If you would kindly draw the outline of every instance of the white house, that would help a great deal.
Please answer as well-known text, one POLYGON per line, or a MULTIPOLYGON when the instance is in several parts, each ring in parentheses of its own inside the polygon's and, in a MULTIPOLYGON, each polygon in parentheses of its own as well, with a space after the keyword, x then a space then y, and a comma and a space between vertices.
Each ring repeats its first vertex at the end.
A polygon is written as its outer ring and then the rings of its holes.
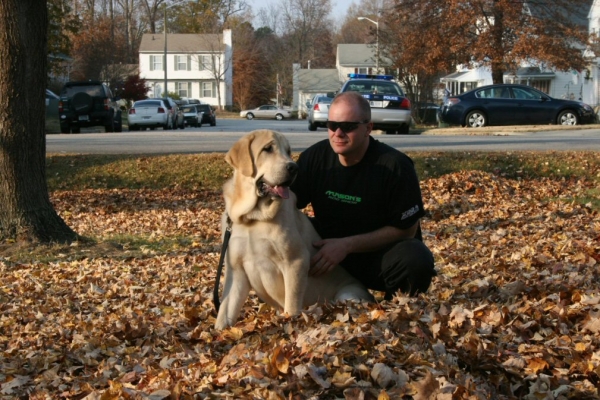
MULTIPOLYGON (((552 97, 579 100, 596 107, 600 104, 600 75, 598 69, 599 59, 590 50, 582 49, 584 56, 589 63, 588 67, 580 71, 575 70, 567 71, 557 71, 547 67, 542 63, 536 63, 534 59, 529 63, 523 63, 517 71, 506 72, 503 77, 503 83, 518 83, 534 87, 546 93, 552 97)), ((458 65, 455 72, 443 77, 441 81, 449 92, 453 94, 459 94, 477 87, 493 83, 489 67, 485 63, 473 60, 469 63, 458 65)), ((593 0, 587 15, 587 20, 589 32, 597 34, 600 32, 600 0, 593 0)), ((577 22, 583 24, 587 22, 579 18, 577 22)))
POLYGON ((144 34, 140 45, 139 56, 139 68, 140 76, 148 82, 150 86, 149 97, 161 97, 167 92, 176 93, 183 98, 192 98, 216 106, 232 106, 232 30, 224 30, 222 34, 167 34, 165 47, 165 34, 144 34), (166 57, 166 72, 164 63, 166 57), (165 81, 167 88, 165 92, 165 81))

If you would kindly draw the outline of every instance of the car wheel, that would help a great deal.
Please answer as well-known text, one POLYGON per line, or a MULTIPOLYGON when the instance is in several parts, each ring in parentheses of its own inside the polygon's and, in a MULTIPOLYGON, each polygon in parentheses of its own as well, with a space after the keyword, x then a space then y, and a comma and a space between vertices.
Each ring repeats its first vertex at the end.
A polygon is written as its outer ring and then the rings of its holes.
POLYGON ((308 123, 308 127, 309 131, 316 131, 317 129, 317 125, 313 123, 309 120, 308 123))
POLYGON ((384 132, 388 135, 392 135, 397 134, 398 131, 396 130, 387 130, 384 132))
POLYGON ((122 114, 118 113, 116 121, 114 122, 114 126, 115 132, 122 132, 122 122, 121 115, 122 114))
POLYGON ((129 129, 130 133, 131 131, 135 131, 139 130, 139 127, 138 127, 134 125, 129 125, 128 131, 129 129))
POLYGON ((402 124, 397 131, 398 134, 406 135, 410 134, 409 125, 407 124, 402 124))
POLYGON ((70 127, 67 125, 61 125, 60 129, 61 133, 66 134, 70 133, 70 127))
POLYGON ((276 120, 280 121, 284 119, 283 115, 282 114, 278 114, 275 116, 276 120))
POLYGON ((93 107, 93 98, 88 94, 84 92, 79 92, 74 95, 71 101, 72 105, 74 109, 77 114, 86 114, 90 112, 93 107))
POLYGON ((71 129, 71 133, 75 134, 79 134, 80 132, 80 127, 74 127, 72 128, 71 129))
POLYGON ((212 121, 211 120, 210 126, 215 126, 216 124, 216 119, 212 121))
POLYGON ((480 111, 476 110, 469 113, 466 118, 465 122, 467 127, 471 128, 475 128, 484 127, 487 125, 487 119, 485 115, 480 111))
POLYGON ((248 113, 246 116, 247 119, 250 120, 254 119, 254 115, 252 113, 248 113))
POLYGON ((570 110, 565 110, 560 113, 558 117, 558 124, 563 125, 576 125, 579 123, 577 115, 572 111, 570 110))
POLYGON ((113 119, 111 118, 109 122, 105 126, 105 132, 110 133, 115 131, 115 124, 113 119))

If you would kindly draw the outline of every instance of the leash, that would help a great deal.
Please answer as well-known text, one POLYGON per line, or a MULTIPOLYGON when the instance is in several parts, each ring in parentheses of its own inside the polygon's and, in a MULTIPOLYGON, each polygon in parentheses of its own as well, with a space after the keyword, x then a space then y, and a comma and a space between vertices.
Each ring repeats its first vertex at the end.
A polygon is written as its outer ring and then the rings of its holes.
POLYGON ((232 221, 227 214, 227 224, 222 244, 220 258, 218 267, 215 279, 215 283, 213 293, 213 302, 217 313, 219 312, 220 304, 219 292, 220 278, 221 276, 228 244, 231 235, 232 225, 232 221))

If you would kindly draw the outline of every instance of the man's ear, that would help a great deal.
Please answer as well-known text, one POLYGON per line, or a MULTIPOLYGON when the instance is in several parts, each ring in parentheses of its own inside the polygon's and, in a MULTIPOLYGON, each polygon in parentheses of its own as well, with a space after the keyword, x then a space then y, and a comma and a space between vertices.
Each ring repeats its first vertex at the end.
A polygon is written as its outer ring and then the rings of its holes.
POLYGON ((251 144, 255 137, 253 134, 248 134, 237 141, 228 152, 225 157, 226 162, 245 176, 251 177, 255 174, 254 162, 251 151, 251 144))

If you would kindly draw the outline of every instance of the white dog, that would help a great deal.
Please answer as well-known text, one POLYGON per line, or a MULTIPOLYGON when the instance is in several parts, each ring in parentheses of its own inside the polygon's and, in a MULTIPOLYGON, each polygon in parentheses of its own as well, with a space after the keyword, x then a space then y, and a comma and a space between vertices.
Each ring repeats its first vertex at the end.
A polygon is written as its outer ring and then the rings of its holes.
POLYGON ((243 137, 232 146, 225 159, 235 169, 232 178, 226 182, 223 189, 226 211, 223 217, 223 233, 227 225, 227 216, 232 221, 231 236, 225 258, 225 277, 222 303, 217 316, 215 327, 221 329, 234 324, 252 288, 263 301, 291 315, 297 315, 304 307, 317 303, 346 300, 364 300, 373 301, 373 297, 363 285, 339 266, 327 274, 315 277, 309 276, 310 258, 316 251, 312 243, 320 238, 306 215, 296 208, 296 198, 289 188, 296 176, 298 169, 297 164, 291 159, 289 142, 282 134, 267 130, 257 130, 243 137))

